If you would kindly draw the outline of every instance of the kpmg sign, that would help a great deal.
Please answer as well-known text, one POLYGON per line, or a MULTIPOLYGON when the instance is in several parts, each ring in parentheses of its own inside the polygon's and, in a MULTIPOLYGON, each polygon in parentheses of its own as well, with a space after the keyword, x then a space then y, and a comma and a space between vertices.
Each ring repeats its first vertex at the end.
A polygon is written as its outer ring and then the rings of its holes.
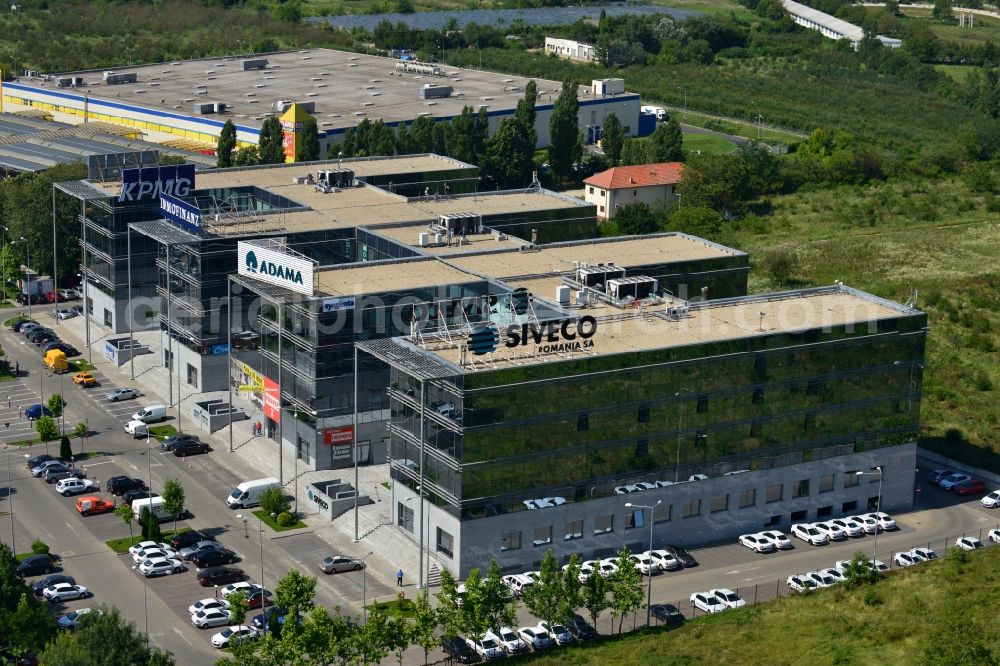
POLYGON ((160 194, 160 209, 163 217, 177 224, 183 228, 196 234, 200 234, 202 230, 201 217, 201 211, 197 206, 167 194, 160 194))
POLYGON ((255 278, 268 283, 311 296, 313 295, 313 263, 306 259, 241 241, 238 245, 238 274, 255 278))
POLYGON ((118 198, 118 202, 134 202, 157 198, 164 194, 171 195, 177 197, 189 195, 195 186, 195 164, 181 164, 168 166, 125 169, 121 171, 121 188, 118 198))

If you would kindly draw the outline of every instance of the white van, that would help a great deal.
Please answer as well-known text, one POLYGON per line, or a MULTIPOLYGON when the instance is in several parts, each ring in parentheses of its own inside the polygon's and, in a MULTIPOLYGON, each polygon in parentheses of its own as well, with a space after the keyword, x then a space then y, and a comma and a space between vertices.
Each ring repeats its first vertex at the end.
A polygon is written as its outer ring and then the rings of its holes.
POLYGON ((642 113, 656 116, 657 120, 661 122, 665 122, 669 120, 669 115, 663 107, 645 105, 640 108, 642 113))
POLYGON ((260 496, 266 491, 273 488, 281 488, 280 481, 276 478, 268 477, 262 479, 247 481, 240 484, 236 487, 226 499, 226 503, 230 508, 237 509, 259 505, 260 496))
MULTIPOLYGON (((164 501, 162 497, 154 497, 135 500, 132 504, 132 509, 135 515, 136 522, 139 522, 143 508, 148 508, 160 522, 171 520, 175 517, 164 509, 164 501)), ((177 517, 181 519, 192 516, 190 512, 185 506, 177 517)))
POLYGON ((148 431, 147 425, 145 422, 138 420, 130 420, 124 427, 125 431, 136 439, 148 437, 148 431))
POLYGON ((131 416, 131 420, 137 420, 146 423, 153 423, 165 420, 166 416, 166 406, 161 404, 157 404, 144 407, 131 416))

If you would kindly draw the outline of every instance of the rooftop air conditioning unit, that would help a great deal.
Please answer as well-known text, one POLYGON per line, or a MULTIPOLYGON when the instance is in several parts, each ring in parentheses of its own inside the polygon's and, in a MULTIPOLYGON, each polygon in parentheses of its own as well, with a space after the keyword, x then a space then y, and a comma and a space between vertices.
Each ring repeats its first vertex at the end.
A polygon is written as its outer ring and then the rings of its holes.
POLYGON ((605 285, 609 280, 616 279, 620 279, 625 277, 625 271, 623 268, 602 264, 598 265, 586 266, 582 264, 576 271, 576 281, 587 287, 596 288, 600 285, 605 285))
POLYGON ((673 320, 679 320, 687 316, 689 309, 687 305, 682 305, 678 306, 668 306, 666 310, 667 317, 673 320))
POLYGON ((656 292, 659 284, 655 278, 644 276, 633 276, 624 278, 610 279, 607 283, 607 294, 614 300, 619 301, 627 299, 631 299, 640 300, 648 297, 656 292))

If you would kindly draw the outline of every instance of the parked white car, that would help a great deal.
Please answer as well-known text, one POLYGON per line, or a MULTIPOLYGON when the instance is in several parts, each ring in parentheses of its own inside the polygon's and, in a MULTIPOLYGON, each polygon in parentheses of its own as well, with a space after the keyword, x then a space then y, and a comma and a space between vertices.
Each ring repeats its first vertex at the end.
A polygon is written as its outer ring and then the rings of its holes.
POLYGON ((181 561, 173 558, 159 557, 144 560, 137 568, 145 577, 149 577, 165 575, 169 575, 183 571, 185 567, 181 561))
POLYGON ((538 624, 539 628, 547 631, 552 640, 559 646, 569 645, 575 641, 575 638, 568 628, 563 625, 557 623, 550 626, 547 622, 543 621, 538 624))
POLYGON ((800 523, 792 526, 791 531, 792 535, 815 546, 823 545, 829 542, 829 536, 821 531, 811 523, 800 523))
POLYGON ((807 577, 815 583, 818 587, 823 588, 832 587, 840 581, 835 576, 825 571, 813 571, 806 574, 807 577))
POLYGON ((613 575, 618 569, 617 558, 607 558, 600 561, 595 570, 599 572, 603 576, 607 578, 613 575))
POLYGON ((172 548, 170 544, 151 541, 146 540, 138 543, 130 547, 127 551, 133 556, 140 551, 152 548, 157 548, 166 551, 171 552, 172 548))
POLYGON ((581 583, 585 583, 590 576, 594 574, 600 562, 596 560, 588 560, 581 563, 578 578, 581 583))
POLYGON ((68 600, 88 598, 94 595, 84 586, 67 583, 59 583, 43 589, 43 596, 51 603, 57 603, 68 600))
POLYGON ((866 514, 866 516, 876 520, 880 528, 884 531, 891 531, 899 529, 897 523, 891 516, 883 512, 879 511, 866 514))
POLYGON ((833 525, 841 529, 849 537, 859 537, 864 535, 865 533, 863 524, 851 517, 841 518, 828 521, 833 525))
POLYGON ((955 546, 963 550, 970 551, 982 548, 984 547, 981 541, 975 537, 960 537, 956 539, 955 546))
POLYGON ((228 627, 224 630, 212 636, 211 640, 211 644, 218 649, 226 648, 231 644, 244 640, 255 639, 258 635, 255 629, 249 626, 243 625, 234 625, 228 627))
POLYGON ((485 637, 481 640, 477 641, 470 638, 466 638, 467 644, 483 659, 489 661, 503 658, 504 654, 503 650, 497 642, 491 639, 485 637))
POLYGON ((206 598, 200 600, 189 606, 187 610, 190 615, 193 615, 202 611, 213 610, 229 610, 229 603, 224 599, 206 598))
POLYGON ((921 562, 921 560, 912 555, 910 551, 905 552, 899 552, 894 555, 893 561, 897 566, 904 567, 912 566, 921 562))
POLYGON ((864 531, 867 534, 875 534, 879 529, 879 521, 867 514, 851 517, 855 520, 861 523, 864 531))
POLYGON ((56 485, 56 491, 63 496, 67 496, 94 491, 97 485, 95 481, 88 479, 81 479, 70 477, 59 481, 56 485))
POLYGON ((991 529, 988 533, 988 539, 995 543, 1000 543, 1000 529, 991 529))
POLYGON ((833 541, 838 541, 846 539, 847 535, 844 530, 831 522, 817 522, 813 524, 816 529, 825 534, 833 541))
POLYGON ((786 580, 787 585, 791 590, 799 592, 808 592, 816 588, 816 584, 810 579, 802 575, 791 575, 786 580))
POLYGON ((968 474, 960 472, 956 472, 943 477, 938 482, 939 487, 945 490, 950 490, 956 486, 972 479, 972 476, 968 474))
POLYGON ((509 627, 501 627, 497 633, 490 630, 485 634, 485 639, 491 639, 500 645, 504 652, 513 655, 528 652, 528 647, 522 639, 517 634, 515 630, 509 627))
POLYGON ((149 559, 159 558, 174 559, 174 552, 171 550, 167 550, 157 547, 149 547, 135 553, 132 557, 135 564, 137 565, 149 559))
POLYGON ((981 504, 987 508, 995 508, 1000 507, 1000 490, 996 490, 981 498, 981 504))
POLYGON ((690 595, 690 602, 694 608, 707 613, 717 613, 725 610, 729 607, 723 601, 719 599, 711 592, 701 592, 690 595))
MULTIPOLYGON (((834 570, 843 575, 846 571, 847 566, 851 563, 851 560, 840 560, 835 563, 834 570)), ((883 562, 879 560, 874 560, 874 565, 877 570, 881 572, 885 572, 888 571, 888 566, 883 562)), ((871 565, 873 561, 872 560, 868 560, 869 565, 871 565)))
POLYGON ((708 591, 719 600, 728 608, 738 608, 746 606, 746 602, 733 591, 727 588, 719 588, 708 591))
POLYGON ((661 571, 670 571, 682 568, 681 563, 667 551, 660 549, 648 551, 642 554, 649 556, 659 567, 661 571))
POLYGON ((738 540, 741 545, 750 549, 758 553, 766 553, 775 551, 775 543, 768 537, 761 533, 741 535, 738 540))
POLYGON ((534 650, 544 649, 552 646, 553 642, 547 631, 538 626, 533 627, 523 627, 518 630, 518 635, 524 643, 534 650))
POLYGON ((194 627, 201 629, 222 626, 229 626, 231 621, 230 611, 217 608, 213 609, 203 610, 191 615, 191 622, 194 627))
POLYGON ((910 550, 910 555, 923 561, 928 561, 936 559, 938 556, 934 550, 927 548, 917 547, 910 550))
POLYGON ((840 572, 833 568, 829 568, 818 571, 822 574, 828 575, 833 578, 836 583, 842 583, 845 579, 844 575, 840 572))
POLYGON ((774 530, 769 530, 760 533, 770 539, 771 539, 777 548, 783 550, 792 549, 793 545, 787 535, 780 531, 774 530))
POLYGON ((642 553, 644 554, 634 554, 630 555, 630 559, 634 564, 636 569, 643 575, 654 575, 660 571, 658 564, 650 558, 648 554, 642 553))

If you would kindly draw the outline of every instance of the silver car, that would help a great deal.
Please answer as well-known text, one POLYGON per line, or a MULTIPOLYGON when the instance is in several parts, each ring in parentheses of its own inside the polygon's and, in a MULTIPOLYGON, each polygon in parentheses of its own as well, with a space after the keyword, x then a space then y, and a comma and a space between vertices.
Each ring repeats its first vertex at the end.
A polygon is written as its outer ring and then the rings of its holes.
POLYGON ((361 570, 365 565, 360 559, 334 554, 323 559, 320 564, 320 569, 327 574, 361 570))
POLYGON ((113 390, 106 394, 107 401, 116 402, 122 400, 132 399, 140 397, 137 389, 126 387, 121 387, 113 390))
POLYGON ((182 560, 187 561, 195 554, 203 551, 212 550, 220 550, 224 549, 223 544, 215 541, 209 541, 200 541, 188 547, 182 549, 178 551, 178 555, 182 560))

